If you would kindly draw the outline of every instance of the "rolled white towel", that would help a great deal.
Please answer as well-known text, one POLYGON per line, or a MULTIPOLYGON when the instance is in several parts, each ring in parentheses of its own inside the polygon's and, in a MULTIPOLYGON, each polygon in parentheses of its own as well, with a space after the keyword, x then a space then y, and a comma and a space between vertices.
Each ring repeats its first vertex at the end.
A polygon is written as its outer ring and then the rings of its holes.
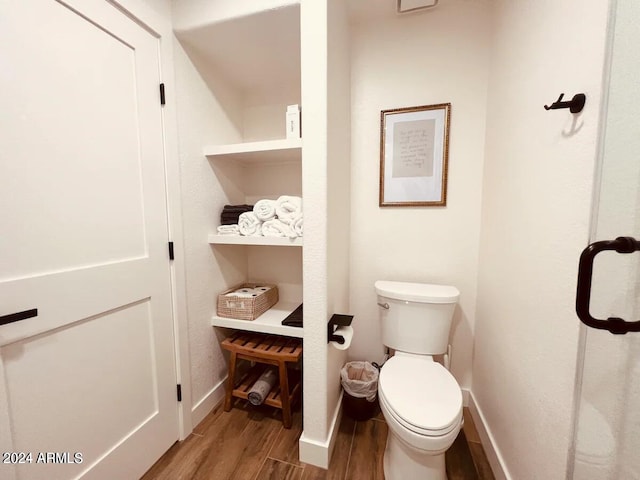
POLYGON ((285 237, 294 238, 298 236, 292 231, 291 227, 287 224, 278 219, 272 219, 267 221, 262 224, 262 234, 266 237, 285 237))
POLYGON ((239 228, 237 224, 233 224, 229 225, 222 225, 217 227, 217 230, 218 234, 223 235, 238 235, 239 233, 239 228))
POLYGON ((276 383, 277 379, 277 374, 275 368, 268 367, 262 374, 254 384, 248 394, 248 400, 253 405, 258 405, 262 404, 273 387, 276 383))
POLYGON ((262 199, 255 203, 253 210, 258 219, 262 221, 266 221, 271 219, 275 217, 276 213, 275 207, 277 201, 268 199, 262 199))
POLYGON ((275 211, 278 219, 285 223, 290 224, 297 215, 302 212, 302 198, 295 196, 280 196, 276 202, 275 211))
POLYGON ((244 212, 239 216, 238 225, 239 231, 241 235, 250 236, 258 236, 262 235, 261 228, 262 223, 253 212, 244 212))
POLYGON ((300 213, 293 219, 290 225, 292 230, 298 237, 302 237, 303 235, 303 215, 304 214, 300 213))

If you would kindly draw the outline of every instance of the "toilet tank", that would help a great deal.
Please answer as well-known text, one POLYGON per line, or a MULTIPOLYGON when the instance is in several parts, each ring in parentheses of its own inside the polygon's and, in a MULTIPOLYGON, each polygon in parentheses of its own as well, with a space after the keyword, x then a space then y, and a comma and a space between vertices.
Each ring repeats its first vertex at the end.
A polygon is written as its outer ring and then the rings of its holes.
POLYGON ((447 351, 449 335, 454 312, 460 293, 456 287, 444 285, 413 283, 389 281, 376 281, 375 286, 378 300, 381 323, 383 344, 398 351, 410 353, 430 355, 441 354, 447 351))

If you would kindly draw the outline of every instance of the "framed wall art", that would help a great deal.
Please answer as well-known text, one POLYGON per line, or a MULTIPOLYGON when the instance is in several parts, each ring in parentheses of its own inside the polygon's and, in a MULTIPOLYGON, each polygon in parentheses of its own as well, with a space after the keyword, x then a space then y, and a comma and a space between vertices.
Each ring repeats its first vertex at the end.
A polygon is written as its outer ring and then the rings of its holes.
POLYGON ((379 206, 384 207, 411 206, 446 206, 450 117, 451 113, 451 103, 433 105, 399 108, 381 111, 380 156, 380 179, 379 206))

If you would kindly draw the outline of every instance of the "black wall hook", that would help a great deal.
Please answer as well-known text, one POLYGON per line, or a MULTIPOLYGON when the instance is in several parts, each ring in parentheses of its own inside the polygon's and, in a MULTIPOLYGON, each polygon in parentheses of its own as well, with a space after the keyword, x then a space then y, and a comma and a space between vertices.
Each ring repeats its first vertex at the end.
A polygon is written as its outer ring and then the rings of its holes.
POLYGON ((560 94, 559 99, 550 106, 544 105, 545 110, 560 109, 569 108, 571 113, 578 113, 582 111, 586 102, 586 94, 580 93, 573 96, 572 100, 563 102, 562 100, 565 94, 560 94))

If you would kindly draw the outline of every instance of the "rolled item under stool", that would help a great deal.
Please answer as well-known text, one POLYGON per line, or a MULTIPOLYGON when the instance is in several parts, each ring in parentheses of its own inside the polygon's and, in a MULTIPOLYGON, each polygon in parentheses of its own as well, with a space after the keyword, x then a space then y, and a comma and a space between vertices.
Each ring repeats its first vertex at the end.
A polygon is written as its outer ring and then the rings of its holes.
POLYGON ((278 377, 277 371, 273 368, 266 368, 262 374, 253 385, 248 394, 248 400, 253 405, 261 405, 267 397, 275 384, 277 383, 278 377))

